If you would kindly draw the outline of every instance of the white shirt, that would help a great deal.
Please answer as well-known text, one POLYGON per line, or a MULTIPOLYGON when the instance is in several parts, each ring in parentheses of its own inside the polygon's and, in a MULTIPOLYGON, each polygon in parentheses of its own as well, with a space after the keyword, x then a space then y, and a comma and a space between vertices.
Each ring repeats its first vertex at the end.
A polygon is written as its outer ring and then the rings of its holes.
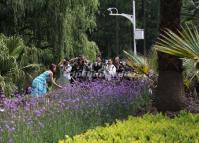
POLYGON ((64 71, 64 77, 65 77, 69 80, 71 80, 71 73, 72 67, 69 63, 66 67, 63 68, 65 68, 64 71))
POLYGON ((115 77, 116 75, 116 68, 113 64, 111 65, 107 65, 105 68, 104 75, 105 73, 105 79, 109 81, 113 78, 111 77, 115 77))

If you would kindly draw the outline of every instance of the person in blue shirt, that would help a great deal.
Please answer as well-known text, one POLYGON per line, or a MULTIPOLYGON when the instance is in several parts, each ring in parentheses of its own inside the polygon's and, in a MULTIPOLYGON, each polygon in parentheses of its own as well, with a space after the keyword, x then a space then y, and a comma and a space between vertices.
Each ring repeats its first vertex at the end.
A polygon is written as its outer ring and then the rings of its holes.
POLYGON ((51 64, 50 68, 48 68, 50 69, 46 71, 41 74, 34 79, 32 83, 32 90, 31 95, 36 97, 40 96, 44 96, 47 92, 47 82, 49 81, 54 85, 59 88, 62 88, 62 86, 58 85, 55 81, 53 77, 54 77, 56 70, 56 66, 55 64, 51 64))

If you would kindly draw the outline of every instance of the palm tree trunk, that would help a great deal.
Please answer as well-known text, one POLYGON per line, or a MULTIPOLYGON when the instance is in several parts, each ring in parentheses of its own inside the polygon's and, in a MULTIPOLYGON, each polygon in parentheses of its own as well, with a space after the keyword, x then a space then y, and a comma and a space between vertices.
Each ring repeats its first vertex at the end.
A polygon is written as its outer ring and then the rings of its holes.
MULTIPOLYGON (((158 53, 159 75, 158 82, 158 86, 156 92, 156 98, 155 102, 157 107, 159 111, 177 111, 181 110, 184 106, 184 95, 185 95, 183 83, 182 68, 182 61, 176 57, 161 53, 158 53)), ((166 28, 171 29, 175 33, 180 26, 180 17, 182 2, 182 0, 160 0, 160 32, 166 28)))

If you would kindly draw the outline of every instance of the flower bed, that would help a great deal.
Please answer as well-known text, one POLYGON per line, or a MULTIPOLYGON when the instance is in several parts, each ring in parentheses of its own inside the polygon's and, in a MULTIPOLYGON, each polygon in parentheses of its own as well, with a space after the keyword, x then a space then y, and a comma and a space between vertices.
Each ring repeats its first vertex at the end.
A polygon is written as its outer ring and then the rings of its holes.
POLYGON ((63 89, 55 91, 47 97, 33 98, 26 96, 18 96, 11 99, 3 98, 3 110, 0 111, 0 142, 3 143, 20 143, 24 142, 33 143, 55 142, 66 134, 69 135, 76 135, 90 128, 94 128, 94 127, 115 121, 115 119, 122 119, 127 118, 128 115, 133 114, 140 108, 147 105, 149 100, 148 96, 141 96, 147 84, 145 81, 136 80, 138 81, 119 81, 109 82, 105 81, 89 82, 78 83, 73 85, 66 85, 63 89))
POLYGON ((110 126, 104 127, 98 127, 94 130, 90 130, 83 134, 76 136, 72 138, 67 137, 67 140, 60 140, 59 143, 114 143, 112 142, 121 143, 159 143, 157 142, 166 143, 199 143, 199 115, 195 115, 190 113, 183 113, 174 119, 171 119, 162 115, 155 115, 157 116, 150 115, 146 115, 143 117, 131 117, 126 121, 117 121, 117 123, 110 126))

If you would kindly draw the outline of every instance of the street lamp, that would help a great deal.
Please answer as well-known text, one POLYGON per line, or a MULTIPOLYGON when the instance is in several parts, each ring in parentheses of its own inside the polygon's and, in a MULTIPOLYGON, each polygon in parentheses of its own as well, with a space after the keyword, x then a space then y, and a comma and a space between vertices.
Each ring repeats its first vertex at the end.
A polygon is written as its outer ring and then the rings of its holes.
POLYGON ((127 18, 133 25, 134 41, 134 54, 137 55, 136 40, 144 39, 144 29, 136 29, 136 21, 135 6, 135 0, 133 0, 133 15, 123 13, 119 14, 121 13, 118 13, 118 9, 116 8, 110 8, 106 9, 110 12, 109 15, 112 16, 121 16, 127 18))
POLYGON ((108 8, 107 10, 110 12, 109 15, 114 16, 121 16, 126 18, 131 21, 132 24, 134 24, 134 22, 133 15, 126 14, 122 13, 120 14, 118 13, 118 9, 116 8, 108 8), (114 11, 115 11, 115 12, 114 13, 114 11))

